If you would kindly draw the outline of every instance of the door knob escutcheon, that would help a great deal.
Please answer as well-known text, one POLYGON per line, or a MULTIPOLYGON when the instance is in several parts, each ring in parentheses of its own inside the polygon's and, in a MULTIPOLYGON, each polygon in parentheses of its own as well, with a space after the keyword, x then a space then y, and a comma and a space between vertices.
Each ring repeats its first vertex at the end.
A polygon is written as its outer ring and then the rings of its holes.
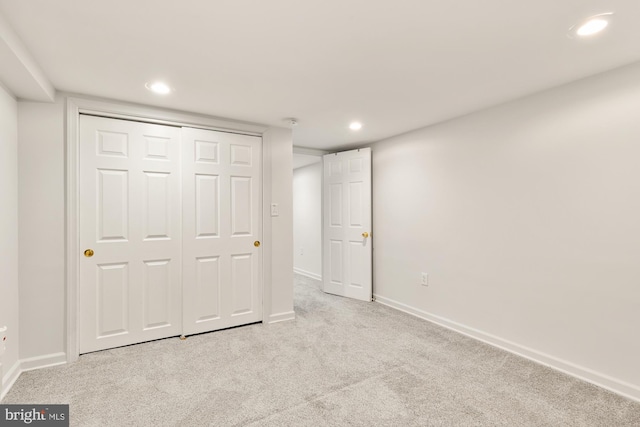
POLYGON ((86 249, 84 252, 84 256, 87 257, 92 257, 94 255, 94 251, 91 249, 86 249))

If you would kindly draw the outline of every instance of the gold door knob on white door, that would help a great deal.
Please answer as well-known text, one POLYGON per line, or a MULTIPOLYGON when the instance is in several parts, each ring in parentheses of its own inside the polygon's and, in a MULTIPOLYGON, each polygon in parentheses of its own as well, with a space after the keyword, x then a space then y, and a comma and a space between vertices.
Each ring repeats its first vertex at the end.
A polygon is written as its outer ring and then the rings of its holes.
POLYGON ((369 233, 367 232, 363 232, 362 235, 364 238, 368 238, 369 237, 369 233))

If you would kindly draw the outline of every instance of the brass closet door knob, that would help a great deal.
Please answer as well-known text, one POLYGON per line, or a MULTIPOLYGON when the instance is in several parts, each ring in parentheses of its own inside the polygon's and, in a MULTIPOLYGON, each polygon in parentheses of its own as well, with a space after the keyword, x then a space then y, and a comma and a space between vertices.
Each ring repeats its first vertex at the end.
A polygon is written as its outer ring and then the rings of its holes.
POLYGON ((367 238, 369 237, 369 233, 367 232, 363 232, 362 235, 362 237, 367 238))
POLYGON ((261 245, 260 241, 255 241, 254 244, 255 247, 259 247, 261 245))
POLYGON ((84 256, 87 257, 92 257, 94 255, 94 251, 91 249, 86 249, 84 252, 84 256))

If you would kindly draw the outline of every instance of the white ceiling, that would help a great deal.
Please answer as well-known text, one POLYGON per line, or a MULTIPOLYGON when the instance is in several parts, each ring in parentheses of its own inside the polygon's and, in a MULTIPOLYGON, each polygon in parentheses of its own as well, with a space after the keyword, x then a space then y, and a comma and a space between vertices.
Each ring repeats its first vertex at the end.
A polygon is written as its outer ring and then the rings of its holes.
POLYGON ((501 0, 269 0, 106 0, 0 0, 0 11, 55 89, 159 106, 275 126, 285 126, 285 117, 295 117, 300 121, 294 132, 295 145, 326 149, 353 146, 391 136, 640 60, 640 0, 547 0, 525 1, 501 0), (615 11, 613 24, 601 35, 588 41, 567 38, 567 29, 590 15, 615 11), (162 98, 145 90, 144 83, 154 79, 165 79, 176 91, 162 98), (350 131, 347 124, 356 119, 365 125, 359 132, 350 131))

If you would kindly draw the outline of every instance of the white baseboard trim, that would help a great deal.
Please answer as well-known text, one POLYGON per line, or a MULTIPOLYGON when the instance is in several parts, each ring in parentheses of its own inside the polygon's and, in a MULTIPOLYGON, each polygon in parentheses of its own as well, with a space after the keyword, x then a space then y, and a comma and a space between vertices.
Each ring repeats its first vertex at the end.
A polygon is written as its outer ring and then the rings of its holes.
POLYGON ((0 401, 2 401, 13 385, 21 374, 20 361, 16 361, 6 374, 1 378, 2 382, 1 392, 0 397, 0 401))
POLYGON ((40 356, 24 359, 21 360, 20 368, 24 372, 36 369, 45 368, 65 364, 67 363, 67 358, 66 353, 61 352, 47 355, 40 356))
POLYGON ((417 317, 493 346, 517 355, 593 384, 640 403, 640 387, 596 371, 504 339, 439 316, 424 311, 385 297, 374 294, 375 301, 382 304, 417 317))
POLYGON ((322 276, 317 274, 306 271, 298 268, 293 268, 294 273, 310 278, 315 280, 322 281, 322 276))
POLYGON ((21 374, 21 373, 32 370, 66 364, 67 360, 66 353, 61 352, 52 354, 18 360, 4 377, 2 380, 2 392, 0 396, 0 401, 4 398, 21 374))
POLYGON ((294 320, 295 318, 295 312, 293 311, 289 311, 291 312, 286 312, 273 314, 269 316, 268 324, 269 323, 270 324, 285 321, 294 320))

